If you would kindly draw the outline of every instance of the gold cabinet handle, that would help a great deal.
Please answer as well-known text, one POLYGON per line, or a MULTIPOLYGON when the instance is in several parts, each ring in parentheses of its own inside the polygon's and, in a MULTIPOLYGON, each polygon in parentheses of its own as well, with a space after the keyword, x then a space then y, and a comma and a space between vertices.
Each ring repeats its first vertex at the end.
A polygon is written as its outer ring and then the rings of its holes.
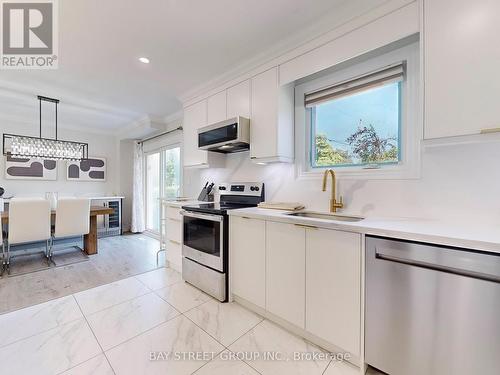
POLYGON ((318 227, 310 225, 298 224, 294 224, 295 226, 307 229, 313 229, 315 230, 320 229, 318 227))
POLYGON ((484 129, 481 129, 480 133, 483 134, 495 133, 499 133, 500 132, 500 128, 488 128, 484 129))

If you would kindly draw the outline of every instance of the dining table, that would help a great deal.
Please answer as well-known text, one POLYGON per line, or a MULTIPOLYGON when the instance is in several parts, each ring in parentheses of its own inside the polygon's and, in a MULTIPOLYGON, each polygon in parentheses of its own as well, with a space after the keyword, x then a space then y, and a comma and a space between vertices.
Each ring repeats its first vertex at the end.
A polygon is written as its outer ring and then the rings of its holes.
MULTIPOLYGON (((113 213, 115 209, 106 207, 98 206, 91 206, 90 209, 89 219, 90 223, 90 229, 89 233, 84 235, 84 245, 83 249, 87 255, 92 255, 98 253, 97 223, 97 216, 104 215, 108 215, 113 213)), ((8 211, 3 211, 1 215, 2 224, 8 224, 9 220, 9 215, 8 211)), ((52 210, 51 214, 53 223, 56 215, 56 211, 52 210)))

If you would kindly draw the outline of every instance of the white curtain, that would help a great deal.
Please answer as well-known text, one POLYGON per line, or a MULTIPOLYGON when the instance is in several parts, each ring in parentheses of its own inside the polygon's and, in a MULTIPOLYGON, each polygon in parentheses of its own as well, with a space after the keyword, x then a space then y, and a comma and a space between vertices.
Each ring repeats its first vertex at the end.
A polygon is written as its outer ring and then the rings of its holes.
POLYGON ((145 231, 145 215, 144 211, 145 207, 144 202, 144 185, 143 177, 144 156, 142 144, 135 142, 134 145, 134 160, 133 183, 132 213, 131 228, 131 232, 138 233, 145 231))

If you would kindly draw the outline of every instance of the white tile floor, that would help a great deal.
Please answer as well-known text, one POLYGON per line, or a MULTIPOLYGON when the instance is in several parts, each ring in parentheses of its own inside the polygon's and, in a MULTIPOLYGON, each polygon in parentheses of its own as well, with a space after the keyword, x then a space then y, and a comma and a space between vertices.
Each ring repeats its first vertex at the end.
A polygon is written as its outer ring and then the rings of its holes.
POLYGON ((250 358, 244 358, 244 362, 236 358, 234 353, 248 352, 319 352, 321 349, 291 334, 268 321, 236 304, 222 304, 183 282, 179 274, 173 270, 163 268, 9 313, 0 316, 0 361, 2 374, 90 374, 94 375, 115 374, 139 374, 206 375, 307 374, 346 375, 359 374, 359 370, 347 364, 324 361, 275 361, 250 358), (168 354, 176 356, 196 355, 196 359, 191 357, 164 359, 168 354), (159 360, 151 360, 152 355, 159 360))

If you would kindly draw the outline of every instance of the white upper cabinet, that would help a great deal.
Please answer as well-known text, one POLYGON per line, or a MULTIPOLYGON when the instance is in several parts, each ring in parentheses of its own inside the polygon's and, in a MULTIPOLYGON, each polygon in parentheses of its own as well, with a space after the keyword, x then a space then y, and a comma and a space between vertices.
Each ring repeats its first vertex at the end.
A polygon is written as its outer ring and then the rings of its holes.
POLYGON ((293 162, 294 123, 293 119, 294 115, 294 89, 292 84, 283 86, 279 86, 278 81, 278 68, 276 67, 252 77, 251 83, 251 123, 250 127, 251 131, 250 154, 252 160, 258 162, 293 162))
POLYGON ((198 136, 197 132, 198 128, 205 126, 207 123, 207 101, 202 101, 189 106, 184 109, 183 138, 183 160, 184 166, 190 167, 191 166, 207 165, 207 152, 198 150, 198 136))
POLYGON ((230 217, 230 254, 231 270, 230 275, 232 288, 231 293, 244 299, 264 309, 266 300, 265 282, 266 278, 266 222, 261 220, 251 219, 239 217, 230 217))
POLYGON ((246 118, 250 118, 250 80, 246 80, 238 84, 227 89, 227 118, 232 118, 237 116, 241 116, 246 118))
POLYGON ((361 238, 359 234, 324 229, 306 230, 306 330, 330 343, 351 353, 356 356, 360 355, 361 323, 361 238))
POLYGON ((252 90, 251 127, 251 135, 250 154, 252 159, 271 157, 277 152, 277 115, 276 111, 277 107, 277 69, 272 69, 252 78, 252 90))
POLYGON ((207 121, 208 125, 223 121, 227 119, 226 108, 226 92, 225 90, 211 96, 207 100, 207 121))
POLYGON ((224 162, 220 155, 198 149, 198 129, 207 125, 207 100, 204 100, 184 108, 183 139, 183 163, 184 167, 200 167, 219 166, 224 162))
POLYGON ((266 222, 266 307, 269 312, 284 319, 300 328, 304 329, 305 319, 305 228, 291 224, 274 222, 266 222))
POLYGON ((500 128, 500 107, 498 103, 498 94, 500 90, 500 79, 498 73, 500 61, 500 51, 498 38, 500 34, 500 23, 498 19, 500 12, 500 1, 496 0, 424 0, 425 88, 425 139, 475 134, 480 133, 482 129, 500 128))

